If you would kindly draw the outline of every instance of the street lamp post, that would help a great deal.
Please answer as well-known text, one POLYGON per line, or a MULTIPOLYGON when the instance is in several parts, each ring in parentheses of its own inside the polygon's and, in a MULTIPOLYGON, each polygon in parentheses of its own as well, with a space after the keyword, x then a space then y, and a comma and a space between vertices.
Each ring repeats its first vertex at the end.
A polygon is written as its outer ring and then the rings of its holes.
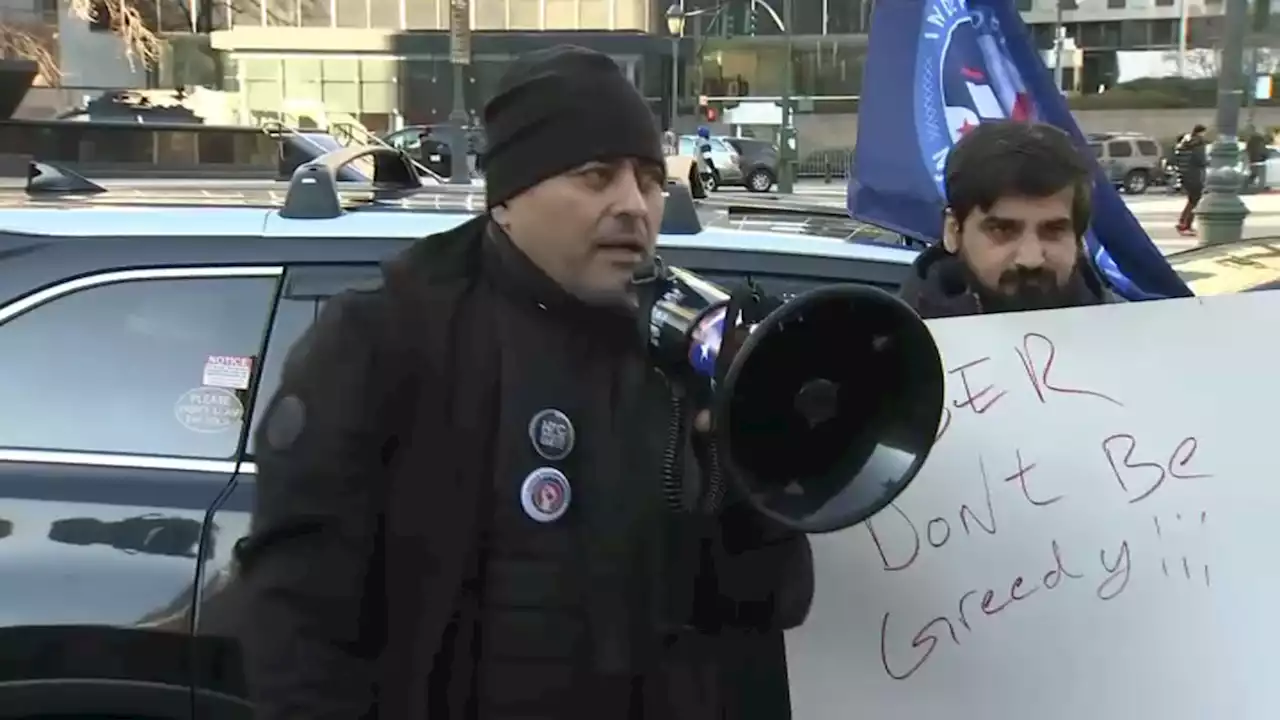
POLYGON ((1055 0, 1055 20, 1053 28, 1054 38, 1054 74, 1055 87, 1059 92, 1063 92, 1064 78, 1064 71, 1063 67, 1065 36, 1064 13, 1066 0, 1055 0))
POLYGON ((678 3, 673 3, 666 11, 665 16, 671 40, 671 101, 669 125, 669 130, 675 133, 678 119, 679 75, 679 50, 680 40, 683 34, 686 17, 683 7, 678 3))
POLYGON ((465 130, 468 121, 464 88, 465 80, 465 69, 471 62, 470 0, 450 0, 450 60, 452 68, 452 107, 449 115, 451 164, 450 184, 470 185, 470 170, 468 162, 468 144, 465 130))
POLYGON ((794 69, 794 48, 792 28, 793 24, 793 0, 783 0, 783 29, 786 40, 781 101, 781 119, 779 158, 780 162, 778 184, 779 193, 788 194, 794 192, 795 170, 795 141, 793 95, 794 69))
POLYGON ((1239 197, 1243 177, 1239 170, 1239 151, 1237 135, 1242 96, 1242 73, 1244 42, 1249 0, 1226 0, 1225 31, 1218 82, 1218 99, 1216 119, 1216 137, 1209 153, 1210 166, 1205 185, 1206 192, 1194 211, 1200 220, 1202 243, 1208 245, 1230 242, 1241 239, 1244 221, 1249 211, 1239 197))

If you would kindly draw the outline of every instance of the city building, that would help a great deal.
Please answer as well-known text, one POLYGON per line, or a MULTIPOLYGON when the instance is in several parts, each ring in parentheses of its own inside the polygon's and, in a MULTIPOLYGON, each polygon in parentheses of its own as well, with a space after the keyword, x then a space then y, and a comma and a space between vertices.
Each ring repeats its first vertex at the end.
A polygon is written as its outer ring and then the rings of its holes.
MULTIPOLYGON (((674 43, 666 23, 670 0, 470 0, 466 5, 472 33, 470 60, 463 77, 467 111, 477 113, 515 57, 532 49, 568 42, 611 54, 648 98, 658 117, 670 118, 673 94, 683 117, 691 116, 700 95, 724 104, 738 97, 775 98, 783 94, 785 69, 793 69, 791 88, 800 116, 856 112, 874 0, 792 0, 790 29, 783 0, 674 0, 685 22, 674 43)), ((185 0, 137 0, 157 3, 154 23, 166 35, 168 52, 146 82, 163 86, 204 85, 234 94, 245 118, 296 118, 321 105, 329 114, 348 115, 374 130, 446 120, 452 107, 454 74, 450 61, 450 0, 217 0, 189 3, 185 0)), ((1188 49, 1220 45, 1224 0, 1014 0, 1041 50, 1050 51, 1059 22, 1071 52, 1063 87, 1091 93, 1119 82, 1117 52, 1176 53, 1184 29, 1188 49)), ((138 78, 137 66, 125 67, 103 47, 79 40, 78 28, 62 28, 63 36, 77 38, 63 54, 71 78, 138 78)), ((50 3, 58 0, 0 0, 50 3)))
POLYGON ((1082 61, 1078 69, 1064 62, 1066 88, 1084 92, 1093 92, 1114 84, 1119 80, 1117 53, 1142 51, 1175 57, 1180 45, 1180 35, 1186 32, 1185 47, 1191 50, 1210 48, 1222 45, 1224 0, 1016 0, 1024 21, 1028 24, 1038 47, 1046 51, 1052 50, 1055 24, 1060 19, 1066 37, 1077 47, 1082 61), (1062 3, 1060 17, 1058 3, 1062 3))
MULTIPOLYGON (((244 0, 212 20, 211 47, 221 56, 222 89, 239 93, 247 111, 258 116, 275 112, 287 116, 310 103, 322 103, 328 113, 349 113, 372 130, 446 120, 452 107, 454 74, 450 59, 449 0, 244 0)), ((571 43, 609 53, 652 102, 655 113, 667 117, 672 45, 664 30, 663 9, 653 0, 472 0, 468 11, 472 30, 470 63, 464 71, 466 110, 477 113, 509 66, 523 53, 561 43, 571 43)))

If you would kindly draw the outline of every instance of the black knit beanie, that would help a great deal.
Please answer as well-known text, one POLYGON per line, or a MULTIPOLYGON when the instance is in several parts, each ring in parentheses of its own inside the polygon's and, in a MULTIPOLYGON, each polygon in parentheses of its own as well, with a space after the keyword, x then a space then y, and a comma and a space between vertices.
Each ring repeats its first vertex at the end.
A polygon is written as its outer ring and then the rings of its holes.
POLYGON ((521 56, 500 81, 497 92, 484 109, 486 147, 481 163, 485 175, 487 207, 499 205, 544 180, 591 161, 630 157, 662 166, 665 162, 656 120, 641 94, 609 56, 582 47, 563 45, 521 56))

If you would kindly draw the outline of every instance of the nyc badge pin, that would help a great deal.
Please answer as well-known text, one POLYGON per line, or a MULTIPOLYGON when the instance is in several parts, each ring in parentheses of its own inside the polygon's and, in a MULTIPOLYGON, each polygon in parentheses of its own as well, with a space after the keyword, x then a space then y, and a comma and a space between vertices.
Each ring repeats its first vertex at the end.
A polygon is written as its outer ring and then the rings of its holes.
POLYGON ((532 520, 542 523, 549 523, 560 519, 568 510, 571 500, 572 491, 567 477, 556 468, 542 467, 531 472, 525 479, 521 488, 521 502, 523 510, 532 520))
POLYGON ((536 452, 543 458, 553 462, 563 460, 571 453, 575 442, 575 430, 569 418, 561 410, 545 409, 535 413, 529 424, 528 431, 531 442, 536 452))

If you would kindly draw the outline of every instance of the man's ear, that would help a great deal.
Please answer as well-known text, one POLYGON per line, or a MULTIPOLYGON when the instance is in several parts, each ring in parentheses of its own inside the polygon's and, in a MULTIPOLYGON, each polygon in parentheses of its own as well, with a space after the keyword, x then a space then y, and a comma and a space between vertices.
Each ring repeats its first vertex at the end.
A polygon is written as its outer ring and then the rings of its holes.
POLYGON ((954 254, 958 251, 959 241, 961 231, 960 224, 950 209, 944 210, 943 245, 944 249, 949 253, 954 254))

